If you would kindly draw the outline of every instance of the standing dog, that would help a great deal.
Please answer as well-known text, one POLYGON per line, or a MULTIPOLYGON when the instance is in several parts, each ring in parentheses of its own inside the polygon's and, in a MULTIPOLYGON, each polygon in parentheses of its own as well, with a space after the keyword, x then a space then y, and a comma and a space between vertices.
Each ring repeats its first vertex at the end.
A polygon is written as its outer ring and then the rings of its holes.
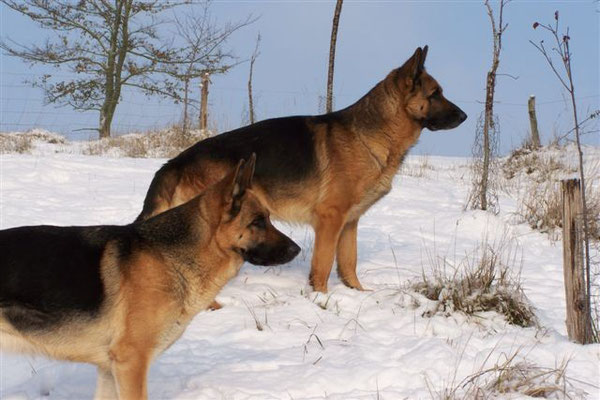
POLYGON ((96 364, 99 372, 96 398, 143 399, 147 397, 146 376, 151 360, 178 339, 194 316, 207 308, 221 288, 237 274, 244 260, 261 265, 273 265, 287 262, 294 258, 301 248, 271 225, 268 211, 250 189, 255 161, 253 157, 245 166, 241 162, 235 171, 187 203, 144 221, 125 226, 66 227, 43 226, 23 227, 0 231, 0 332, 3 347, 21 352, 40 353, 54 358, 96 364))
POLYGON ((201 141, 166 163, 156 174, 149 188, 139 220, 143 220, 186 201, 200 192, 234 168, 236 160, 254 152, 259 156, 256 171, 256 193, 276 219, 311 224, 315 231, 315 242, 309 281, 315 290, 325 292, 334 258, 337 254, 338 274, 343 283, 352 288, 363 289, 356 275, 357 245, 357 222, 363 213, 390 190, 393 178, 407 152, 417 141, 423 128, 434 130, 455 128, 468 118, 463 111, 444 97, 441 86, 425 71, 424 64, 428 47, 417 49, 412 57, 401 67, 394 70, 359 101, 343 110, 319 116, 296 116, 266 120, 201 141))

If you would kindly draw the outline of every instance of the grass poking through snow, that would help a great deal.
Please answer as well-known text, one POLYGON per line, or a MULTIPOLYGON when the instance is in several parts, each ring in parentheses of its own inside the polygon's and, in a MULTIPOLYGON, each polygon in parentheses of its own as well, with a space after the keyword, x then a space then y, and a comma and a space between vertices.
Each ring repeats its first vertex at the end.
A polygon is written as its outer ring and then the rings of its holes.
POLYGON ((485 238, 472 253, 466 255, 456 263, 452 262, 445 257, 428 254, 430 275, 424 268, 421 281, 412 283, 412 289, 435 302, 435 306, 424 315, 431 316, 439 314, 448 315, 454 312, 460 312, 470 316, 483 312, 494 311, 504 316, 508 323, 524 327, 537 326, 537 321, 533 309, 525 297, 520 282, 520 267, 516 271, 517 257, 514 244, 505 237, 498 242, 492 244, 485 238))

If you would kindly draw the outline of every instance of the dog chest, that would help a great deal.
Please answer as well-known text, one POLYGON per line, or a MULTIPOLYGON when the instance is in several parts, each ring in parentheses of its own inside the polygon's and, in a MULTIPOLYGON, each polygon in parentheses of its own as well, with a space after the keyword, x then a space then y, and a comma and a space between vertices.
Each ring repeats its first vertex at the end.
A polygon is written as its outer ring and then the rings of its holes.
POLYGON ((391 176, 384 176, 367 187, 362 196, 360 202, 351 209, 350 215, 351 219, 359 217, 371 207, 375 203, 387 194, 389 193, 392 187, 391 182, 392 184, 393 175, 391 176))

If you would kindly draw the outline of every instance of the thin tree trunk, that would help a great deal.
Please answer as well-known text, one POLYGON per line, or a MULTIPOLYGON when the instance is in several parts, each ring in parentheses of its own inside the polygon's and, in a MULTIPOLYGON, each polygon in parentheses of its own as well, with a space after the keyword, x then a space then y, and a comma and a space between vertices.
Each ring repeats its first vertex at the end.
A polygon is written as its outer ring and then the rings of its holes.
POLYGON ((343 0, 337 0, 333 18, 331 38, 330 41, 329 64, 328 69, 327 87, 326 102, 326 112, 332 112, 333 106, 333 84, 334 70, 335 54, 338 28, 340 15, 342 7, 343 0))
POLYGON ((252 82, 253 70, 254 60, 251 60, 250 65, 250 69, 248 83, 249 108, 249 120, 250 124, 254 124, 255 120, 254 111, 253 97, 252 88, 252 82))
MULTIPOLYGON (((584 261, 580 267, 585 278, 585 300, 583 303, 586 311, 591 315, 591 293, 589 241, 589 229, 588 212, 586 198, 586 190, 582 148, 580 138, 580 127, 578 118, 575 91, 572 74, 571 63, 569 28, 566 29, 566 33, 562 34, 558 33, 559 19, 559 14, 556 10, 554 17, 556 22, 554 26, 541 24, 535 22, 533 26, 534 29, 540 26, 549 31, 553 36, 556 41, 556 47, 551 48, 560 56, 568 79, 568 84, 555 67, 551 57, 544 46, 543 41, 538 45, 531 41, 530 42, 542 53, 558 80, 569 93, 571 99, 574 122, 574 129, 577 148, 578 153, 579 173, 581 185, 580 190, 581 194, 578 200, 582 221, 583 229, 584 261)), ((595 326, 593 326, 594 333, 591 334, 592 339, 598 341, 598 333, 595 326)))
POLYGON ((252 125, 255 121, 255 114, 252 88, 253 72, 254 63, 259 55, 259 47, 261 39, 260 32, 257 37, 254 51, 250 59, 250 66, 248 84, 249 109, 249 121, 252 125))
POLYGON ((578 119, 574 84, 572 78, 570 58, 569 41, 565 40, 566 55, 567 55, 566 63, 567 77, 568 75, 570 89, 569 91, 572 103, 574 121, 575 125, 575 131, 576 143, 578 151, 579 172, 581 183, 581 198, 583 225, 583 239, 585 250, 585 263, 584 267, 586 280, 586 307, 588 311, 591 311, 591 303, 590 299, 591 295, 589 243, 589 231, 587 206, 586 197, 586 191, 584 171, 583 156, 580 139, 579 121, 578 119))
POLYGON ((541 148, 541 143, 538 130, 537 120, 535 108, 535 95, 530 95, 528 102, 528 110, 530 122, 531 138, 531 146, 535 149, 541 148))
POLYGON ((487 210, 488 206, 487 196, 489 181, 489 168, 491 157, 491 148, 490 131, 493 127, 493 107, 496 76, 496 72, 499 62, 497 53, 494 53, 494 61, 491 70, 488 72, 486 84, 486 97, 483 132, 483 164, 481 181, 480 204, 482 210, 487 210))
POLYGON ((500 0, 498 26, 494 19, 492 9, 487 0, 485 3, 492 26, 493 46, 493 58, 492 65, 487 75, 486 84, 486 94, 483 133, 483 164, 480 191, 480 205, 482 210, 487 210, 488 205, 489 168, 492 155, 491 152, 491 130, 494 129, 493 110, 495 89, 497 72, 502 45, 502 35, 505 28, 503 25, 503 8, 506 1, 500 0))

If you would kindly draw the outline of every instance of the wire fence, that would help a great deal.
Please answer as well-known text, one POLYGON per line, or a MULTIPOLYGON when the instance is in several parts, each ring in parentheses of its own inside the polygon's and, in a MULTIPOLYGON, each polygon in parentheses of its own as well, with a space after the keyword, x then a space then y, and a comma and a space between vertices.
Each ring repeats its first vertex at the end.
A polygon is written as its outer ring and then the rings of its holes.
MULTIPOLYGON (((35 128, 41 128, 60 133, 71 139, 84 139, 96 137, 100 113, 96 111, 79 112, 69 108, 44 103, 43 91, 39 88, 35 88, 22 80, 35 79, 38 75, 28 72, 3 71, 0 86, 0 132, 25 131, 35 128)), ((151 131, 182 123, 183 106, 172 101, 153 97, 147 97, 137 89, 128 88, 121 99, 113 120, 112 129, 115 134, 151 131)), ((228 130, 244 124, 247 112, 247 88, 226 85, 212 84, 210 90, 210 128, 216 131, 228 130)), ((264 108, 260 114, 268 117, 286 114, 285 110, 301 110, 311 114, 324 111, 324 93, 313 90, 265 90, 255 89, 255 96, 264 108)), ((496 104, 499 113, 504 111, 508 115, 527 115, 527 102, 498 100, 496 104)), ((567 103, 564 99, 538 99, 536 105, 540 111, 548 107, 555 108, 567 103)), ((484 104, 481 99, 452 99, 457 105, 473 110, 477 109, 484 104)), ((335 97, 340 103, 349 104, 360 97, 365 93, 338 93, 335 97)), ((597 109, 600 96, 595 94, 578 97, 578 100, 597 109)), ((191 108, 191 121, 195 122, 197 114, 197 105, 191 108)), ((57 77, 72 78, 72 75, 52 74, 57 77)))

